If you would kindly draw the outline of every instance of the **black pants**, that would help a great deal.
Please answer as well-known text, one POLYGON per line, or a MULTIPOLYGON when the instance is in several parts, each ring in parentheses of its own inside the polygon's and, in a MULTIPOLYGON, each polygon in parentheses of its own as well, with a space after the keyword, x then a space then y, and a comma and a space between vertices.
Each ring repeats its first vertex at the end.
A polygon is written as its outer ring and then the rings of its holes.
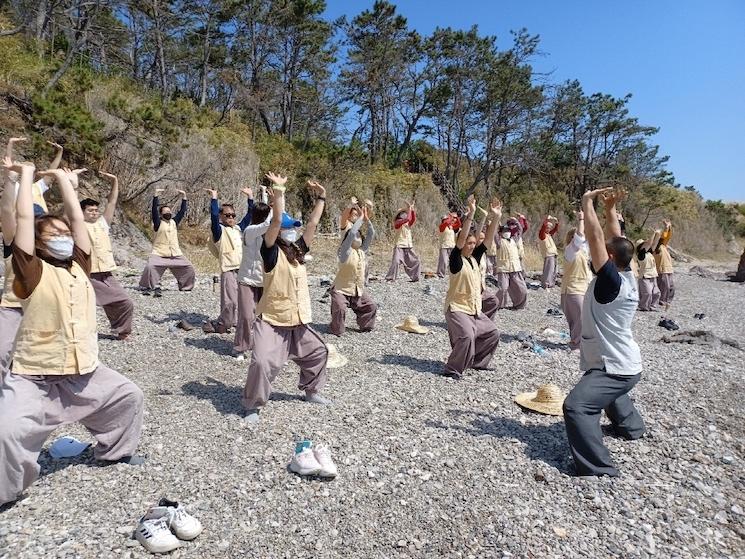
POLYGON ((563 409, 568 440, 578 475, 603 475, 618 476, 618 471, 611 461, 609 452, 603 443, 600 422, 600 414, 604 410, 618 433, 628 439, 636 439, 641 437, 645 431, 644 422, 628 395, 631 390, 641 378, 641 373, 633 376, 610 375, 603 370, 592 369, 587 371, 565 399, 563 409))

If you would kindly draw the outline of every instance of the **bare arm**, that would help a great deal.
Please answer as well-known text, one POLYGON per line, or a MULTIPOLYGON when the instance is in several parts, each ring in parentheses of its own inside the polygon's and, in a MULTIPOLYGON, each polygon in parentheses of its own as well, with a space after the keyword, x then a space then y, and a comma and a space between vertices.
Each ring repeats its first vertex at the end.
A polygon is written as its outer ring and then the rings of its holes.
POLYGON ((272 183, 272 196, 273 200, 272 217, 269 227, 264 235, 264 243, 267 248, 273 247, 281 230, 282 216, 285 210, 285 185, 288 178, 271 173, 267 173, 266 176, 272 183))
POLYGON ((113 223, 116 206, 118 199, 119 190, 118 179, 115 175, 102 172, 100 174, 111 182, 111 189, 107 201, 106 207, 103 214, 104 218, 109 225, 113 223))
POLYGON ((25 253, 31 255, 35 255, 35 241, 34 218, 32 188, 34 176, 34 166, 30 164, 19 165, 15 164, 11 170, 20 174, 20 184, 16 200, 16 226, 15 235, 13 241, 14 245, 25 253))
POLYGON ((484 246, 486 246, 487 250, 491 248, 495 241, 495 235, 498 227, 501 221, 502 213, 502 208, 501 203, 495 199, 490 202, 490 208, 491 220, 485 236, 484 246))
POLYGON ((13 165, 11 158, 6 157, 4 161, 4 165, 6 169, 6 177, 4 189, 0 201, 0 225, 2 229, 3 241, 6 245, 10 245, 13 241, 16 230, 16 219, 15 215, 16 195, 16 183, 18 179, 17 173, 8 169, 13 165))
POLYGON ((602 227, 595 211, 594 202, 600 194, 612 192, 612 188, 605 188, 587 192, 583 195, 582 202, 582 209, 585 220, 585 231, 594 270, 599 270, 604 266, 609 259, 605 243, 605 238, 602 227))
POLYGON ((308 185, 312 193, 316 194, 317 196, 316 200, 303 233, 303 239, 307 247, 309 248, 315 236, 316 230, 324 209, 326 192, 325 188, 317 182, 313 181, 308 181, 308 185))
POLYGON ((62 158, 64 149, 60 144, 54 142, 48 141, 47 143, 52 146, 56 148, 55 156, 48 168, 50 170, 54 170, 58 169, 61 163, 62 158))
POLYGON ((12 162, 14 159, 14 147, 16 143, 24 142, 28 139, 24 137, 11 137, 8 141, 6 146, 5 157, 9 158, 12 162))
POLYGON ((467 212, 461 230, 460 230, 456 241, 456 245, 459 250, 462 250, 469 235, 474 215, 476 211, 476 203, 475 199, 472 195, 468 200, 467 212))

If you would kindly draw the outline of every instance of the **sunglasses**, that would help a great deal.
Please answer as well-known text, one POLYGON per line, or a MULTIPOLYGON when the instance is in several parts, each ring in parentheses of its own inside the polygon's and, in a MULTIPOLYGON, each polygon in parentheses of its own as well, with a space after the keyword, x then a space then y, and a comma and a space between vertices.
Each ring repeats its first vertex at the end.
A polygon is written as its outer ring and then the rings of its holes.
POLYGON ((236 216, 236 214, 234 213, 227 213, 222 215, 226 218, 235 218, 236 216))

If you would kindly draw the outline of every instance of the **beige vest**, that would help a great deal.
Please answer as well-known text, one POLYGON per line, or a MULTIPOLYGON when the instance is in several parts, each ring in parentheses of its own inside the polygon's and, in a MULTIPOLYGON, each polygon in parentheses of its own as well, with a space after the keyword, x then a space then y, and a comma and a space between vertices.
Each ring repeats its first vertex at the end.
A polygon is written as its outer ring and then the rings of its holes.
POLYGON ((344 294, 350 296, 357 296, 362 295, 364 288, 364 282, 366 262, 366 255, 362 249, 351 249, 346 262, 340 264, 334 282, 334 288, 344 294))
POLYGON ((411 230, 408 224, 403 224, 400 228, 396 230, 394 241, 394 246, 404 248, 409 248, 413 247, 411 230))
POLYGON ((217 243, 209 243, 210 252, 219 260, 221 272, 225 272, 235 270, 240 268, 242 259, 242 245, 241 232, 239 226, 228 227, 221 224, 222 233, 220 239, 217 243))
POLYGON ((12 255, 4 259, 5 267, 3 292, 2 297, 0 300, 0 307, 21 308, 22 304, 21 299, 18 298, 13 291, 14 272, 12 266, 12 255))
POLYGON ((39 283, 30 296, 22 302, 23 316, 16 338, 12 369, 15 374, 46 375, 86 374, 94 371, 99 365, 96 317, 95 294, 91 284, 84 271, 77 263, 73 263, 70 271, 42 262, 42 275, 39 283))
POLYGON ((446 296, 445 309, 454 312, 461 312, 471 315, 476 315, 480 313, 482 309, 482 301, 481 297, 482 289, 482 282, 481 271, 479 266, 475 259, 463 257, 463 264, 461 270, 455 274, 450 273, 449 280, 449 288, 446 296))
POLYGON ((440 233, 440 248, 451 249, 455 247, 456 243, 455 235, 454 231, 451 227, 447 227, 444 231, 440 233))
MULTIPOLYGON (((516 242, 518 249, 518 255, 521 261, 524 260, 525 256, 525 252, 524 245, 522 237, 519 237, 516 242)), ((522 263, 521 265, 521 272, 522 270, 522 263)))
POLYGON ((576 252, 574 261, 566 261, 564 267, 564 273, 562 279, 561 294, 578 295, 584 295, 592 278, 592 274, 589 265, 589 260, 586 251, 583 249, 576 252))
POLYGON ((95 223, 85 223, 91 243, 91 273, 99 273, 112 271, 117 268, 113 255, 113 251, 107 225, 104 218, 100 217, 95 223))
POLYGON ((641 278, 650 279, 657 278, 658 274, 656 266, 654 257, 651 253, 647 252, 643 260, 639 261, 639 274, 641 278))
POLYGON ((660 247, 659 253, 655 254, 654 256, 657 268, 659 274, 673 274, 673 263, 667 246, 663 244, 660 247))
POLYGON ((153 254, 163 257, 168 257, 183 256, 179 245, 177 227, 176 222, 172 219, 170 220, 161 220, 159 228, 155 235, 153 243, 153 254))
POLYGON ((639 279, 639 264, 637 259, 636 256, 631 260, 630 264, 630 268, 633 274, 636 279, 639 279))
POLYGON ((305 265, 291 266, 283 251, 279 249, 277 262, 272 271, 264 274, 263 293, 256 310, 256 314, 269 324, 288 327, 311 323, 312 319, 310 299, 306 269, 305 265))
POLYGON ((541 254, 544 258, 550 256, 554 256, 558 254, 557 248, 552 235, 546 233, 545 240, 539 240, 539 246, 541 254))
POLYGON ((518 247, 516 243, 502 238, 496 255, 496 272, 503 273, 519 272, 522 271, 518 247))

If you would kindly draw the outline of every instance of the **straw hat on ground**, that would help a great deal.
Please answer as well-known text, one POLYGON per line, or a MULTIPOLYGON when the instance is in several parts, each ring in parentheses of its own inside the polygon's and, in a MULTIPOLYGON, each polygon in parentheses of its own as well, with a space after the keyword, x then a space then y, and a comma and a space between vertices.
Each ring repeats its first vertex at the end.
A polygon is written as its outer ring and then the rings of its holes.
POLYGON ((424 334, 428 333, 429 329, 420 325, 417 317, 413 315, 409 315, 404 318, 403 322, 394 326, 398 329, 406 331, 411 333, 424 334))
POLYGON ((515 402, 522 407, 537 412, 550 415, 563 415, 562 407, 565 397, 561 390, 556 385, 550 384, 538 386, 537 391, 521 393, 515 397, 515 402))
POLYGON ((327 368, 331 369, 344 367, 348 363, 348 359, 346 357, 339 353, 335 346, 332 344, 326 344, 328 351, 327 368))

